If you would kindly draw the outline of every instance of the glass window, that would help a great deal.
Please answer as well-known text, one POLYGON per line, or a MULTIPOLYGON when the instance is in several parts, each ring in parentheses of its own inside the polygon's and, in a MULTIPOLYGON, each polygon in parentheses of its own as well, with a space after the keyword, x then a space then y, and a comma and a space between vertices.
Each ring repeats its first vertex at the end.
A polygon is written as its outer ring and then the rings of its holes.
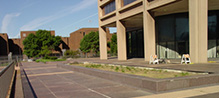
POLYGON ((176 31, 175 30, 176 34, 176 41, 188 41, 189 39, 189 21, 188 14, 178 14, 177 16, 176 14, 175 20, 176 18, 175 22, 175 26, 177 27, 175 27, 176 31))
POLYGON ((123 0, 124 5, 123 6, 127 5, 137 0, 123 0))
POLYGON ((141 30, 136 30, 125 33, 127 34, 127 40, 126 38, 127 46, 127 54, 129 58, 134 58, 132 57, 137 58, 143 58, 144 56, 144 46, 143 33, 143 29, 139 29, 141 30))
POLYGON ((104 13, 105 15, 109 13, 114 11, 115 9, 115 1, 113 1, 111 2, 105 6, 104 7, 104 13))
POLYGON ((26 37, 26 35, 27 34, 23 33, 23 37, 26 37))
POLYGON ((209 15, 208 18, 208 36, 209 34, 208 38, 209 40, 212 39, 216 39, 216 30, 217 26, 216 28, 217 24, 217 17, 214 13, 214 15, 209 15))
POLYGON ((158 17, 156 21, 156 25, 158 26, 157 28, 158 34, 158 38, 160 42, 165 41, 174 41, 174 37, 175 39, 174 34, 174 17, 172 16, 161 16, 163 17, 158 17))
POLYGON ((216 50, 217 52, 216 47, 216 40, 208 40, 208 58, 216 58, 216 50))
POLYGON ((180 58, 182 54, 190 52, 189 51, 188 47, 189 47, 188 41, 189 39, 189 21, 187 12, 182 14, 173 14, 164 16, 160 16, 155 19, 156 23, 156 32, 158 32, 158 46, 157 44, 158 50, 158 54, 160 58, 180 58))

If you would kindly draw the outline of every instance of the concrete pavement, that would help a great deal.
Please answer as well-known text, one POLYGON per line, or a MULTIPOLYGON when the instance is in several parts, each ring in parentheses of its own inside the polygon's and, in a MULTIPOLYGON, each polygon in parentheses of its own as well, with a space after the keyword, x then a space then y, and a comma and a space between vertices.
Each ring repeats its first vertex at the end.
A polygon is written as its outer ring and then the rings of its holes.
MULTIPOLYGON (((219 94, 219 84, 210 85, 195 87, 173 91, 163 92, 156 94, 136 88, 110 81, 84 74, 71 71, 56 67, 57 62, 47 63, 48 64, 38 63, 34 63, 36 62, 31 63, 23 62, 22 65, 23 71, 22 78, 25 98, 32 98, 36 97, 41 98, 128 98, 132 97, 141 98, 218 98, 219 94)), ((214 65, 208 70, 217 72, 218 65, 214 65)), ((202 66, 207 67, 207 65, 200 65, 202 66)), ((163 66, 168 66, 166 65, 160 65, 163 66)), ((195 67, 196 65, 191 65, 195 67)), ((76 60, 80 60, 82 59, 78 59, 76 60)), ((158 68, 158 65, 154 65, 157 66, 158 68)), ((150 66, 152 65, 147 65, 150 66)))
POLYGON ((51 64, 35 63, 30 63, 24 62, 22 67, 23 68, 25 72, 22 76, 25 79, 25 73, 28 79, 25 83, 25 80, 23 82, 24 92, 24 96, 27 98, 33 97, 44 98, 121 98, 136 97, 150 95, 153 93, 147 92, 142 90, 117 83, 107 80, 75 72, 59 68, 56 68, 56 65, 51 64), (28 88, 28 86, 29 85, 32 87, 28 88))
POLYGON ((198 88, 193 88, 185 90, 171 92, 159 94, 145 96, 137 97, 134 98, 219 98, 219 85, 211 85, 207 86, 198 88))

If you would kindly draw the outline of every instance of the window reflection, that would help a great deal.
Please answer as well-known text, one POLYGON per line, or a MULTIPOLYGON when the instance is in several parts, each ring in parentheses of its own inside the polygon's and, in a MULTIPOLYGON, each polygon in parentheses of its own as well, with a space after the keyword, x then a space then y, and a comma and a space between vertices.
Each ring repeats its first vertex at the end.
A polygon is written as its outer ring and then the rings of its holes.
MULTIPOLYGON (((157 52, 160 58, 181 58, 181 55, 189 53, 189 22, 188 13, 182 13, 178 14, 174 14, 156 17, 155 19, 156 25, 157 39, 158 37, 156 44, 157 42, 157 52)), ((219 24, 218 26, 219 18, 219 11, 209 11, 208 16, 208 58, 214 58, 219 57, 219 24)))
POLYGON ((104 15, 108 14, 109 13, 114 11, 115 9, 115 1, 113 1, 111 2, 105 6, 104 7, 104 15))
POLYGON ((127 5, 137 0, 123 0, 123 6, 127 5))

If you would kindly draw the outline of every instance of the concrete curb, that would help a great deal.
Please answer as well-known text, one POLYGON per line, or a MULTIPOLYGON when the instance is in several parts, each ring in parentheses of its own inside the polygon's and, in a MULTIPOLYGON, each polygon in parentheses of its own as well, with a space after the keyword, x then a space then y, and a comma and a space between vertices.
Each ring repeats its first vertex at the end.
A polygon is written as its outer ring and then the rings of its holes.
POLYGON ((102 78, 120 83, 125 84, 139 88, 149 90, 153 92, 169 91, 170 90, 178 89, 190 87, 199 86, 203 85, 219 83, 219 74, 214 74, 202 75, 186 77, 169 78, 163 79, 157 79, 140 76, 127 74, 120 73, 107 71, 103 71, 101 70, 88 68, 77 66, 68 65, 62 64, 57 64, 57 68, 58 67, 74 71, 90 75, 102 78))
POLYGON ((15 93, 15 98, 24 98, 23 91, 22 82, 21 78, 21 74, 20 67, 16 67, 17 74, 16 78, 16 82, 15 93))

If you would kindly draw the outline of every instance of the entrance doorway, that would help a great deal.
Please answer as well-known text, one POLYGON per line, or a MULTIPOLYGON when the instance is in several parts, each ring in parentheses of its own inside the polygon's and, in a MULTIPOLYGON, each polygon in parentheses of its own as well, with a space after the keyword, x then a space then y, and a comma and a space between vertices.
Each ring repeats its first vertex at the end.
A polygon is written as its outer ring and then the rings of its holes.
POLYGON ((136 30, 129 31, 126 33, 127 49, 127 54, 128 58, 144 58, 144 40, 143 29, 140 29, 136 30))

